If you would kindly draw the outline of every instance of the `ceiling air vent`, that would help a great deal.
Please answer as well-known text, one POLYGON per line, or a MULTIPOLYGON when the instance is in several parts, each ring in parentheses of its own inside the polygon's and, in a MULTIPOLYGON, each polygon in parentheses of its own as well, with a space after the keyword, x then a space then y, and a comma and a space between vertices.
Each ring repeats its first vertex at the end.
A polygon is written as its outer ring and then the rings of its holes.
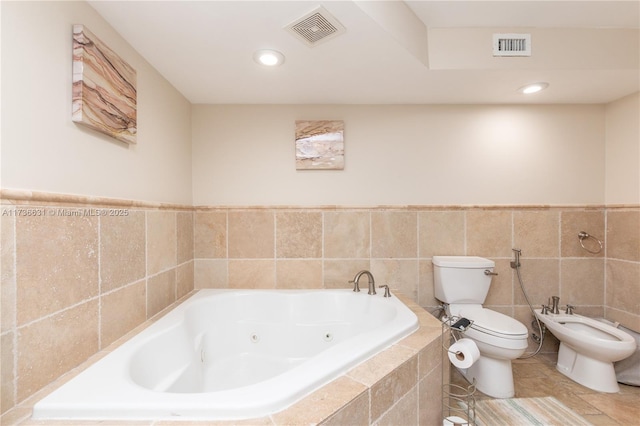
POLYGON ((308 14, 298 19, 285 27, 285 29, 309 46, 314 46, 330 39, 345 32, 345 28, 338 22, 336 18, 329 14, 323 7, 319 6, 308 14))
POLYGON ((531 34, 493 34, 493 56, 504 57, 531 56, 531 34))

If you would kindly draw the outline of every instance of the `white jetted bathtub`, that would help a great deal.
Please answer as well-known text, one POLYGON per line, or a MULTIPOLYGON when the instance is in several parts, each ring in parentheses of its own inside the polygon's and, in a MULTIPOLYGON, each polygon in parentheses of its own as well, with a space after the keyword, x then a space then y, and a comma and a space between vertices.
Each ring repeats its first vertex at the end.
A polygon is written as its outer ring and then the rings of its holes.
POLYGON ((199 419, 222 420, 255 418, 280 411, 418 328, 417 316, 396 297, 384 298, 382 294, 355 293, 350 290, 201 290, 176 308, 36 404, 33 410, 33 419, 199 419))

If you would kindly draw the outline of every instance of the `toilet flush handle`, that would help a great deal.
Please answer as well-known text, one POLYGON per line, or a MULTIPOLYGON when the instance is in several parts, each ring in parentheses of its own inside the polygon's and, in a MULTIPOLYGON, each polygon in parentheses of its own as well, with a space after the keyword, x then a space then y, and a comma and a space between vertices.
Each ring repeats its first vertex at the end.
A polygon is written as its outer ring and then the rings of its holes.
POLYGON ((488 276, 496 276, 499 274, 495 272, 493 272, 491 271, 487 269, 488 270, 484 270, 484 274, 488 276))

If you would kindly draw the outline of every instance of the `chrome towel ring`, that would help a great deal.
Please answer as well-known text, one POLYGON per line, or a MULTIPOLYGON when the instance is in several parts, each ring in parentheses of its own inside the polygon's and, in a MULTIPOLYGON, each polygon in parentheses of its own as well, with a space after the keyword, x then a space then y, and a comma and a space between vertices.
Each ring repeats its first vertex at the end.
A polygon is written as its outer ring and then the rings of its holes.
POLYGON ((578 236, 580 243, 581 247, 588 252, 593 254, 597 254, 600 253, 603 248, 603 244, 602 241, 584 231, 579 231, 578 236), (584 242, 585 239, 592 239, 596 242, 598 243, 599 247, 597 250, 590 250, 589 248, 585 247, 584 242))

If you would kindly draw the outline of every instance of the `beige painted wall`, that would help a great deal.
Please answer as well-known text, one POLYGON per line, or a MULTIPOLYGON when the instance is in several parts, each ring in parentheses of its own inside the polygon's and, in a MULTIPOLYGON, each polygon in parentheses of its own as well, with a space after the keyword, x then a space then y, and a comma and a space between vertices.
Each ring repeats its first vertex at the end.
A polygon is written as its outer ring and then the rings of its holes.
POLYGON ((621 204, 640 203, 640 93, 636 93, 606 105, 606 204, 621 204))
POLYGON ((2 188, 23 189, 149 201, 191 204, 191 164, 190 103, 161 76, 85 2, 2 2, 2 141, 2 188), (130 146, 71 122, 72 64, 72 24, 83 24, 137 70, 138 110, 138 144, 130 146))
POLYGON ((193 134, 193 192, 195 205, 339 205, 344 206, 462 204, 604 204, 604 186, 605 118, 603 105, 483 106, 433 106, 255 105, 230 106, 194 105, 192 109, 193 134), (295 171, 294 124, 295 119, 340 119, 345 121, 345 169, 341 171, 295 171))

